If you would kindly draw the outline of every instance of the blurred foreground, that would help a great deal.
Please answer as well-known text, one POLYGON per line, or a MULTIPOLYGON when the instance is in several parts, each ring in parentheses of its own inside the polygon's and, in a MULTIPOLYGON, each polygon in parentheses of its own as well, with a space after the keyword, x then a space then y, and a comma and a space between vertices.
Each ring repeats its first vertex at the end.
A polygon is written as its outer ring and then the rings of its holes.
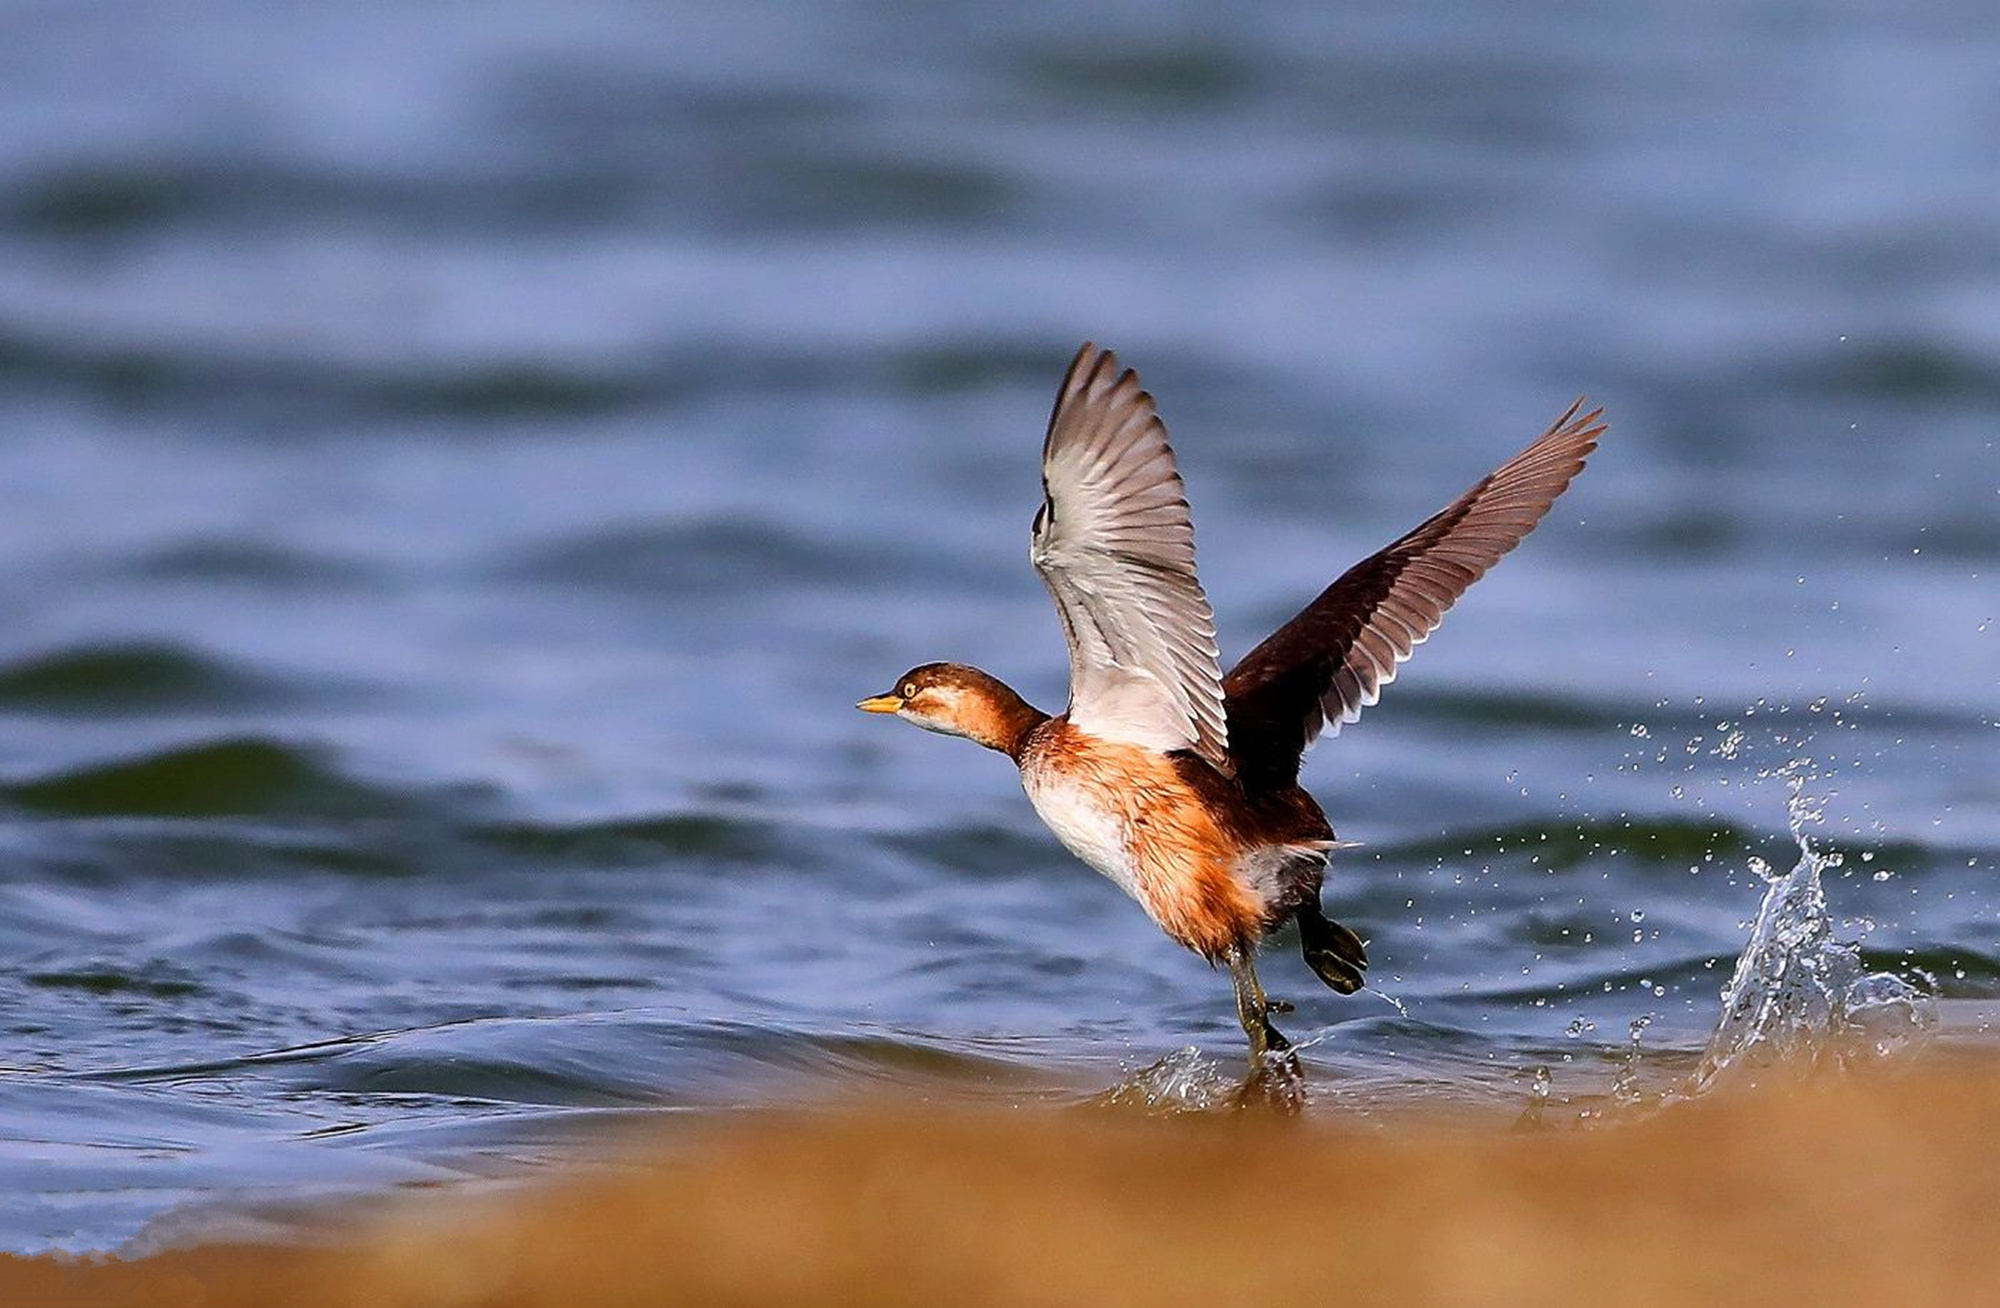
POLYGON ((1934 1057, 1904 1075, 1869 1074, 1721 1092, 1624 1124, 1505 1132, 1433 1115, 1362 1129, 1249 1118, 1150 1119, 1086 1110, 1055 1114, 871 1110, 847 1116, 765 1117, 632 1147, 634 1166, 487 1197, 415 1195, 359 1218, 324 1248, 207 1247, 118 1264, 0 1259, 0 1302, 39 1305, 510 1305, 791 1302, 1109 1304, 1333 1302, 1422 1304, 1973 1303, 2000 1282, 1990 1216, 2000 1204, 2000 1066, 1934 1057))

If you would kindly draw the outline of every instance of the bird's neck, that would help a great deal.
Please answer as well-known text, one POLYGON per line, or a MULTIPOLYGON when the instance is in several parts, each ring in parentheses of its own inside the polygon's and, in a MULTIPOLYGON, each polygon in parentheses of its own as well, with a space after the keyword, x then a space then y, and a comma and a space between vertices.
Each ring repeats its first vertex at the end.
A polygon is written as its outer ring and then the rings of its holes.
POLYGON ((958 726, 965 737, 983 746, 1005 754, 1018 762, 1034 729, 1047 720, 1048 715, 1029 704, 1009 687, 995 679, 989 679, 975 699, 967 705, 958 726))

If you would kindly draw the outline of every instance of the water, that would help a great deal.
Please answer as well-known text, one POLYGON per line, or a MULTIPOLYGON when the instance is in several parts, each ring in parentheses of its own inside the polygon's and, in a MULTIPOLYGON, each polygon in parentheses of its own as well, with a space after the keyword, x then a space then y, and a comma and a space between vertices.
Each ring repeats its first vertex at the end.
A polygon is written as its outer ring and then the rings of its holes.
POLYGON ((1868 972, 1858 942, 1837 939, 1824 887, 1825 874, 1844 865, 1842 854, 1820 850, 1806 829, 1824 815, 1808 792, 1805 769, 1787 769, 1792 832, 1799 845, 1799 861, 1782 876, 1754 856, 1749 867, 1769 884, 1750 935, 1722 996, 1722 1017, 1702 1057, 1693 1089, 1707 1089, 1720 1077, 1771 1063, 1874 1063, 1921 1048, 1937 1026, 1936 1006, 1930 994, 1935 978, 1908 979, 1891 972, 1868 972))
POLYGON ((1795 862, 1776 764, 1809 755, 1825 775, 1825 894, 1866 970, 1935 978, 1940 1043, 1986 1044, 2000 973, 1992 877, 2000 843, 2000 589, 2000 246, 1996 24, 1970 0, 1897 10, 1818 0, 1781 11, 1719 5, 1591 16, 1549 5, 1159 11, 1156 7, 634 6, 13 6, 0 21, 0 920, 0 1248, 104 1248, 258 1221, 322 1195, 501 1175, 571 1153, 606 1119, 884 1093, 1071 1104, 1145 1077, 1188 1099, 1239 1057, 1226 980, 1178 949, 1040 830, 1000 760, 850 709, 917 661, 970 659, 1059 707, 1064 651, 1025 552, 1041 423, 1064 361, 1089 336, 1139 365, 1177 435, 1226 650, 1239 654, 1339 570, 1431 512, 1585 391, 1609 407, 1612 435, 1551 520, 1477 588, 1364 720, 1314 752, 1305 774, 1344 838, 1328 909, 1371 939, 1373 997, 1325 992, 1282 938, 1263 968, 1325 1114, 1444 1102, 1514 1117, 1530 1100, 1654 1093, 1697 1072, 1764 883, 1747 861, 1795 862))

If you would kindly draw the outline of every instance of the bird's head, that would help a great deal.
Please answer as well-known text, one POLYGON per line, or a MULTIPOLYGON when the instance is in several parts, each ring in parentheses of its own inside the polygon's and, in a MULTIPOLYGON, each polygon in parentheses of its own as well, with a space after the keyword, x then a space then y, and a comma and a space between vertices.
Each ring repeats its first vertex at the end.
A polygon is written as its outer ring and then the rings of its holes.
POLYGON ((903 674, 891 691, 859 701, 856 707, 866 712, 892 714, 933 732, 964 737, 991 748, 1011 752, 1023 731, 1043 716, 1028 706, 1012 689, 988 674, 970 666, 943 662, 921 665, 903 674))

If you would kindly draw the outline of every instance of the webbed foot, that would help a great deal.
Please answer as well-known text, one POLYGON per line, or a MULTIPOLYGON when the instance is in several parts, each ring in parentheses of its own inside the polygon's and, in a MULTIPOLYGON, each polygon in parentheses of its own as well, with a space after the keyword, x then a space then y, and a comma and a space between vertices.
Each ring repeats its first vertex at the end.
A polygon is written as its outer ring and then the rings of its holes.
POLYGON ((1353 930, 1326 917, 1315 900, 1310 900, 1298 909, 1296 916, 1304 959, 1325 984, 1342 994, 1352 994, 1362 988, 1368 963, 1364 944, 1353 930))

